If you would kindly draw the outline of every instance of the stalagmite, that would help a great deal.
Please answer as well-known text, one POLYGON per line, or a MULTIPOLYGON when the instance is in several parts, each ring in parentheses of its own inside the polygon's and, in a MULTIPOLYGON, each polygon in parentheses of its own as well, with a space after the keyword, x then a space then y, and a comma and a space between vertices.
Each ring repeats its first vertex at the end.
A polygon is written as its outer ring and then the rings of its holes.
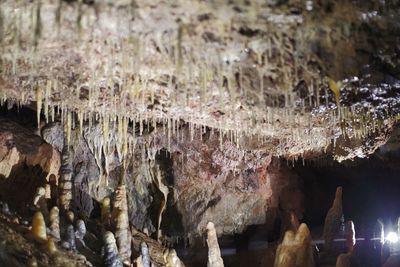
POLYGON ((141 250, 141 244, 144 242, 148 246, 149 254, 151 258, 151 261, 156 265, 164 266, 166 263, 166 256, 168 252, 168 249, 161 244, 157 240, 150 238, 147 234, 140 232, 133 227, 131 227, 132 241, 135 250, 141 250))
POLYGON ((76 250, 76 246, 75 233, 74 228, 72 224, 68 224, 70 225, 67 225, 66 230, 64 234, 62 245, 64 248, 72 250, 76 250))
POLYGON ((105 197, 102 202, 101 205, 101 222, 104 227, 109 227, 110 225, 110 199, 109 197, 105 197))
POLYGON ((0 202, 0 208, 2 213, 8 215, 10 215, 10 212, 9 207, 7 202, 0 202))
POLYGON ((53 253, 57 252, 57 248, 54 241, 52 239, 48 239, 46 242, 46 250, 51 254, 55 254, 53 253))
POLYGON ((34 206, 38 206, 39 204, 39 202, 40 198, 44 197, 46 192, 45 193, 45 188, 41 187, 38 187, 35 194, 34 198, 33 203, 34 206))
POLYGON ((274 267, 290 267, 295 266, 296 262, 296 255, 294 250, 290 246, 294 243, 295 235, 293 231, 290 230, 285 233, 284 238, 282 242, 278 247, 276 251, 276 253, 274 267))
POLYGON ((223 267, 224 265, 223 261, 221 257, 220 249, 218 243, 216 231, 213 223, 209 222, 207 225, 207 236, 208 254, 208 258, 207 267, 223 267))
POLYGON ((127 199, 126 186, 125 184, 123 174, 120 178, 119 184, 117 188, 115 190, 113 201, 113 209, 112 216, 114 219, 117 215, 119 211, 129 212, 128 211, 128 206, 127 199))
POLYGON ((87 231, 85 223, 82 219, 78 219, 80 220, 77 220, 76 226, 76 230, 75 234, 76 238, 83 240, 85 236, 87 231))
POLYGON ((352 252, 356 243, 355 233, 355 229, 353 221, 347 221, 345 227, 345 232, 346 244, 347 252, 352 252))
POLYGON ((161 172, 158 166, 154 166, 152 176, 153 180, 159 191, 163 194, 163 198, 158 216, 157 235, 157 239, 159 240, 160 239, 162 234, 161 231, 161 222, 163 213, 166 208, 167 203, 167 199, 169 191, 169 188, 163 183, 162 178, 161 172))
POLYGON ((50 230, 50 234, 57 239, 60 239, 60 227, 59 214, 59 210, 57 206, 55 206, 50 210, 50 214, 49 218, 50 224, 49 226, 50 230))
POLYGON ((344 254, 340 254, 337 259, 335 267, 351 267, 351 255, 348 253, 342 253, 344 254))
POLYGON ((45 223, 44 218, 41 212, 39 211, 37 211, 34 215, 32 221, 32 225, 31 232, 33 236, 36 241, 43 242, 47 240, 46 224, 45 223))
POLYGON ((354 250, 354 246, 356 242, 355 235, 355 230, 354 223, 351 221, 347 221, 346 224, 345 233, 346 243, 347 253, 343 253, 338 256, 336 263, 336 267, 350 267, 351 265, 351 259, 353 255, 354 250))
POLYGON ((297 232, 295 233, 290 230, 285 233, 284 238, 281 244, 277 248, 274 266, 277 267, 291 267, 295 266, 302 267, 315 267, 312 246, 312 241, 310 233, 308 228, 306 224, 301 224, 297 232))
POLYGON ((104 233, 103 240, 103 251, 102 249, 103 265, 105 267, 123 267, 122 261, 119 257, 116 241, 113 234, 108 231, 104 233))
POLYGON ((129 220, 127 212, 123 210, 119 211, 116 219, 116 228, 115 235, 119 252, 120 257, 124 263, 125 264, 130 265, 131 249, 131 236, 129 226, 129 220))
POLYGON ((182 261, 178 258, 176 251, 174 249, 170 249, 165 257, 166 259, 165 258, 166 263, 166 267, 185 267, 185 266, 182 261))
POLYGON ((41 211, 46 220, 48 219, 49 212, 47 206, 46 196, 46 192, 45 188, 41 187, 38 187, 35 194, 33 202, 33 204, 37 209, 41 211))
POLYGON ((295 239, 295 241, 299 243, 298 253, 296 262, 297 266, 306 267, 312 267, 314 266, 314 262, 312 246, 312 241, 311 237, 310 232, 306 224, 302 223, 299 227, 295 239))
POLYGON ((59 195, 59 206, 61 211, 64 212, 71 209, 72 191, 72 158, 67 144, 65 144, 63 148, 61 161, 60 176, 58 195, 59 195))
POLYGON ((323 237, 325 242, 324 246, 326 251, 328 251, 332 248, 333 241, 337 234, 340 228, 341 224, 341 219, 343 215, 342 208, 342 187, 338 187, 336 190, 336 193, 334 201, 332 206, 328 212, 325 221, 323 233, 323 237))
POLYGON ((149 249, 146 243, 144 242, 142 242, 141 245, 141 257, 143 265, 143 267, 150 267, 151 265, 151 261, 149 251, 149 249))

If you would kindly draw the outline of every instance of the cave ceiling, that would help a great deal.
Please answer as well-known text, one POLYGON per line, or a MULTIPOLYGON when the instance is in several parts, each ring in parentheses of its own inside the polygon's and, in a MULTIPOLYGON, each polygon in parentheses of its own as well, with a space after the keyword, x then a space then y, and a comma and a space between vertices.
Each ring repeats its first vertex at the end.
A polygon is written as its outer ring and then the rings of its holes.
POLYGON ((18 1, 2 0, 0 4, 0 94, 3 104, 30 106, 38 112, 38 126, 42 115, 45 121, 51 121, 59 115, 64 124, 67 140, 71 140, 71 128, 83 128, 84 124, 102 124, 103 143, 107 143, 111 132, 117 133, 122 153, 127 153, 129 138, 134 132, 131 125, 139 125, 136 135, 142 135, 146 126, 162 127, 167 138, 185 128, 192 132, 217 132, 221 142, 228 140, 240 148, 268 151, 271 155, 289 158, 318 156, 325 151, 332 152, 338 161, 365 156, 385 142, 391 129, 398 119, 400 86, 399 7, 370 1, 262 1, 258 0, 204 1, 121 0, 117 1, 18 1))

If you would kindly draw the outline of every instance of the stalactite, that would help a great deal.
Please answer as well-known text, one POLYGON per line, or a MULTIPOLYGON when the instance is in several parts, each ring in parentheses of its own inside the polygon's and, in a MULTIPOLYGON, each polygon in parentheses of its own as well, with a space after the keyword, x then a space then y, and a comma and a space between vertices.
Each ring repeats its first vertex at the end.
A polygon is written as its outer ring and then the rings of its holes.
POLYGON ((37 122, 38 128, 40 131, 40 120, 42 105, 42 90, 39 85, 38 87, 37 85, 36 92, 36 106, 37 122))
POLYGON ((207 225, 207 236, 208 254, 208 258, 207 267, 223 267, 224 265, 223 261, 221 257, 220 249, 218 243, 216 231, 213 223, 209 222, 207 225))
POLYGON ((103 116, 102 130, 103 136, 103 152, 105 156, 106 158, 108 154, 109 138, 109 121, 110 119, 108 114, 107 114, 103 116))
POLYGON ((60 223, 59 214, 59 210, 57 206, 55 206, 51 209, 49 219, 50 224, 49 226, 50 230, 50 234, 55 238, 59 240, 60 238, 60 223))
POLYGON ((44 242, 48 239, 47 238, 46 226, 44 218, 41 212, 40 211, 36 211, 34 215, 32 221, 32 225, 31 232, 35 240, 40 242, 44 242))
POLYGON ((49 100, 51 93, 51 88, 52 84, 51 80, 47 80, 46 85, 45 97, 44 108, 44 113, 46 121, 47 124, 49 121, 49 100))
POLYGON ((69 150, 69 146, 65 144, 62 151, 61 160, 60 176, 59 185, 59 205, 62 212, 65 212, 73 207, 71 205, 72 195, 72 158, 69 150))
POLYGON ((81 138, 83 130, 84 115, 82 114, 84 114, 83 111, 79 111, 78 113, 79 127, 79 138, 81 138))

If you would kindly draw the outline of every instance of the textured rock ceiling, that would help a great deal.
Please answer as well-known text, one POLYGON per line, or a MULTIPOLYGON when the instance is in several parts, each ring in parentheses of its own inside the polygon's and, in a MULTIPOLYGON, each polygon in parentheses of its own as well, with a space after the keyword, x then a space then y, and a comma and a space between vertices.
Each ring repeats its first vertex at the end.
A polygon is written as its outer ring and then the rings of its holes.
MULTIPOLYGON (((206 127, 219 133, 221 140, 229 139, 241 147, 267 150, 273 155, 286 157, 311 156, 327 149, 335 152, 339 160, 367 155, 384 141, 398 113, 399 76, 398 15, 399 7, 386 4, 375 4, 370 1, 234 1, 149 1, 145 0, 107 1, 6 1, 0 3, 0 92, 3 100, 25 106, 35 101, 39 119, 41 110, 48 121, 52 120, 60 109, 68 140, 72 128, 95 122, 101 122, 106 144, 109 132, 117 131, 121 137, 133 123, 140 123, 140 135, 144 125, 163 125, 175 133, 185 124, 192 131, 205 131, 206 127)), ((127 137, 118 139, 126 143, 127 137)))

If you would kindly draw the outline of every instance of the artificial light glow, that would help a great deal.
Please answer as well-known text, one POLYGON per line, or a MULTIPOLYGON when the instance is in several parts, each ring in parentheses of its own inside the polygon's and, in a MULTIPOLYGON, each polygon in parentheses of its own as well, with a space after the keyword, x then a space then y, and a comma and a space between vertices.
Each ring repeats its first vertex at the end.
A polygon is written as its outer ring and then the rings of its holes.
POLYGON ((386 238, 386 240, 392 243, 397 243, 399 241, 399 237, 398 237, 397 233, 393 232, 389 232, 386 238))

